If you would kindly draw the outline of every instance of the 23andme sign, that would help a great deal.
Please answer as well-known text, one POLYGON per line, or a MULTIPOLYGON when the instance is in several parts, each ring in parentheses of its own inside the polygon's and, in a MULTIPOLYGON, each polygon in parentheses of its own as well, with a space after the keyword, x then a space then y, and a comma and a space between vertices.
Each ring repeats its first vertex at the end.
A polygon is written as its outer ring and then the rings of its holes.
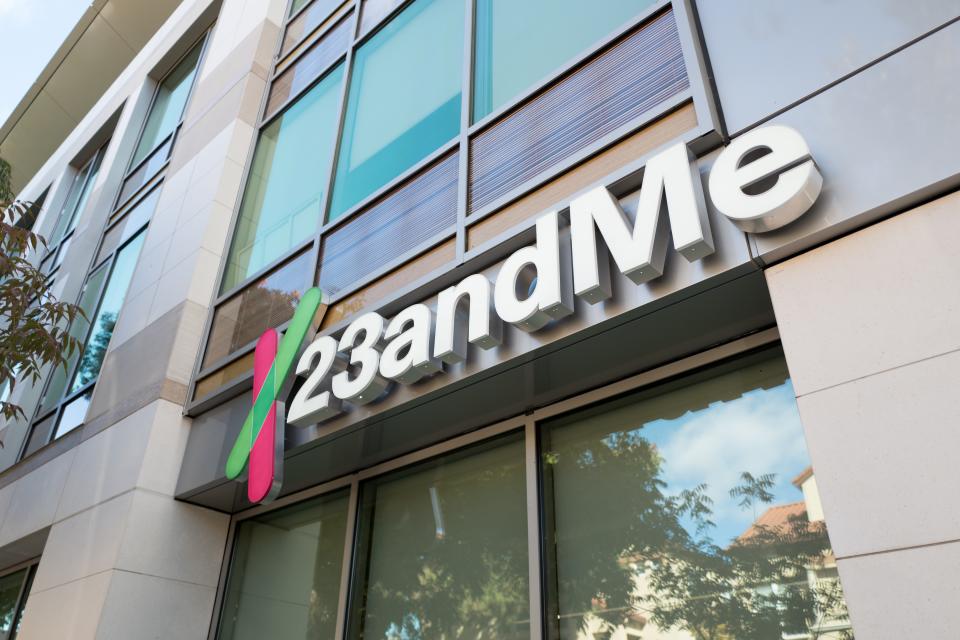
MULTIPOLYGON (((607 188, 600 186, 574 199, 569 206, 569 233, 562 233, 560 211, 547 212, 536 221, 536 243, 513 252, 502 264, 494 282, 478 272, 438 294, 435 310, 423 302, 406 307, 389 321, 374 311, 358 316, 338 338, 323 335, 306 344, 322 296, 316 288, 306 291, 282 339, 273 328, 263 333, 255 351, 253 406, 226 464, 227 477, 239 478, 249 457, 248 499, 255 502, 273 499, 280 489, 283 448, 283 403, 292 385, 292 370, 306 379, 289 404, 285 421, 304 427, 343 413, 345 403, 362 406, 384 396, 391 382, 410 384, 468 358, 468 343, 487 350, 501 345, 504 322, 530 333, 574 312, 574 296, 592 305, 612 297, 611 265, 639 286, 662 275, 670 233, 675 249, 691 262, 712 254, 714 246, 698 169, 690 150, 681 142, 652 157, 645 166, 633 224, 607 188), (528 288, 522 278, 532 270, 537 276, 528 288)), ((820 193, 823 181, 801 135, 791 128, 773 124, 741 135, 719 154, 709 174, 709 194, 717 210, 746 232, 761 233, 780 228, 808 211, 820 193)))

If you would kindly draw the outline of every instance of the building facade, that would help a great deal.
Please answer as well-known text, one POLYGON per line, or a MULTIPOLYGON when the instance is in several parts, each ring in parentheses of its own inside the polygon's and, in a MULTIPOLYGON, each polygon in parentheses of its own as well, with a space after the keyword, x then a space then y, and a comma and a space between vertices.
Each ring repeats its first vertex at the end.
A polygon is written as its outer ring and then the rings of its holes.
POLYGON ((960 127, 960 11, 954 2, 615 0, 603 3, 489 0, 98 0, 0 131, 0 155, 11 161, 20 199, 39 203, 33 228, 49 241, 32 259, 51 278, 53 294, 85 310, 69 329, 84 347, 38 383, 3 391, 28 417, 3 424, 0 454, 0 636, 7 638, 555 638, 664 639, 955 638, 959 627, 960 509, 955 505, 960 412, 951 399, 960 370, 960 127))

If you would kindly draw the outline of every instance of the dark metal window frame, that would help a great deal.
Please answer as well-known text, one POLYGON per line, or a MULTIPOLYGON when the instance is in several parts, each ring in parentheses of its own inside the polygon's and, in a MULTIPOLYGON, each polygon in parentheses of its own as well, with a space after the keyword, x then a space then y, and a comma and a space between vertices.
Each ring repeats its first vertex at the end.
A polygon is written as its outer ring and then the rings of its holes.
POLYGON ((156 177, 164 172, 168 165, 178 136, 183 124, 185 115, 195 92, 200 70, 207 54, 212 26, 203 31, 170 66, 166 73, 156 81, 146 114, 140 123, 136 142, 131 153, 126 172, 120 182, 111 217, 119 210, 148 190, 156 177), (173 130, 158 142, 141 160, 134 164, 133 160, 155 105, 164 81, 175 71, 181 62, 199 46, 200 50, 195 69, 195 73, 185 100, 183 109, 173 130), (141 168, 153 159, 155 154, 170 142, 165 161, 150 175, 145 177, 141 185, 121 201, 127 180, 141 168))
MULTIPOLYGON (((241 189, 228 232, 229 244, 222 258, 200 348, 188 390, 187 414, 192 415, 225 401, 250 384, 251 375, 242 376, 199 398, 194 397, 197 381, 250 354, 255 341, 206 366, 202 366, 216 308, 259 279, 307 249, 313 256, 313 281, 305 286, 317 283, 321 264, 323 238, 365 212, 370 206, 454 151, 459 152, 459 163, 456 224, 381 267, 324 301, 333 305, 450 238, 455 238, 456 260, 377 303, 379 309, 390 308, 425 284, 462 265, 494 262, 502 253, 502 243, 518 235, 530 235, 534 221, 533 217, 479 247, 469 248, 467 234, 473 225, 637 131, 685 105, 693 103, 697 116, 697 125, 677 139, 687 143, 716 132, 715 147, 725 135, 718 114, 715 97, 707 81, 708 75, 702 40, 690 0, 657 0, 638 14, 477 122, 471 123, 475 40, 474 21, 477 0, 466 0, 463 66, 461 77, 461 123, 458 135, 331 221, 327 220, 343 130, 355 51, 415 0, 402 0, 365 33, 359 34, 362 0, 347 0, 330 15, 345 11, 336 21, 328 18, 280 58, 286 26, 314 3, 310 1, 286 19, 275 48, 273 72, 261 99, 258 128, 243 170, 241 189), (476 212, 467 210, 470 141, 491 126, 499 122, 667 10, 674 13, 690 88, 658 105, 603 138, 530 179, 476 212), (324 184, 322 215, 315 235, 292 246, 282 255, 230 289, 220 292, 255 149, 263 130, 339 65, 345 64, 340 91, 335 139, 324 184), (331 60, 307 85, 292 94, 270 114, 265 113, 272 82, 292 66, 343 19, 351 21, 352 38, 346 50, 331 60)), ((640 170, 646 160, 646 156, 614 173, 613 181, 640 170)), ((339 323, 324 333, 338 333, 346 324, 339 323)))
MULTIPOLYGON (((39 263, 40 270, 51 278, 57 273, 65 256, 61 254, 66 251, 82 216, 87 207, 85 202, 82 209, 76 209, 80 203, 78 199, 69 214, 70 218, 67 223, 70 228, 66 229, 65 234, 52 245, 47 247, 46 253, 39 263), (47 265, 52 265, 47 272, 47 265)), ((72 177, 75 178, 95 163, 101 163, 97 168, 97 177, 107 148, 112 140, 108 140, 94 150, 72 177)), ((59 213, 51 231, 53 234, 66 212, 66 207, 73 192, 74 184, 71 184, 59 213)), ((94 186, 89 182, 95 179, 92 169, 84 178, 79 188, 81 193, 90 185, 91 190, 94 186)))
POLYGON ((379 464, 278 499, 269 505, 258 505, 232 515, 217 588, 214 610, 207 640, 216 640, 222 624, 226 591, 236 557, 238 527, 242 522, 313 498, 349 488, 350 493, 337 614, 337 640, 347 640, 349 631, 348 616, 359 605, 353 575, 358 571, 359 517, 363 484, 392 472, 491 441, 511 433, 524 433, 524 441, 529 585, 530 639, 538 640, 548 637, 549 597, 546 590, 548 562, 546 553, 547 531, 544 519, 547 498, 542 487, 541 449, 543 423, 548 420, 640 391, 656 389, 661 386, 728 363, 734 363, 756 353, 781 348, 778 329, 770 328, 577 395, 379 464))
POLYGON ((6 568, 0 574, 0 578, 16 573, 25 569, 27 570, 21 583, 14 610, 14 614, 11 623, 11 629, 7 635, 0 634, 0 640, 14 640, 17 636, 17 625, 21 620, 36 573, 40 559, 41 558, 37 557, 6 568))

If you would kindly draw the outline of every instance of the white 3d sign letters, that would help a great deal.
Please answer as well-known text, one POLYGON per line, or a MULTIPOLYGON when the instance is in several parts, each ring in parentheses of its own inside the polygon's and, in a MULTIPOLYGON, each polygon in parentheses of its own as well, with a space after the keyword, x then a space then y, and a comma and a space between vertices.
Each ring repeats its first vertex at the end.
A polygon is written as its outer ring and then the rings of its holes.
POLYGON ((431 355, 434 327, 432 310, 424 304, 416 304, 408 307, 392 319, 383 335, 388 342, 383 351, 380 362, 380 374, 383 378, 392 379, 405 384, 411 384, 420 380, 423 376, 433 374, 441 370, 442 366, 439 360, 431 355))
POLYGON ((711 171, 709 182, 710 195, 715 207, 745 232, 760 233, 775 230, 797 219, 811 207, 819 195, 822 187, 822 178, 810 154, 809 147, 797 131, 783 125, 772 125, 746 133, 735 140, 720 154, 711 171), (773 185, 764 185, 760 193, 751 194, 744 190, 771 180, 773 185), (768 152, 752 160, 747 157, 762 151, 768 152))
POLYGON ((484 349, 489 349, 500 345, 502 341, 502 321, 495 311, 492 300, 492 284, 483 274, 472 274, 456 285, 440 292, 437 302, 437 318, 434 348, 434 356, 449 364, 457 364, 466 360, 468 342, 484 349), (464 322, 460 314, 460 306, 467 305, 466 331, 463 326, 464 322))
POLYGON ((618 200, 604 187, 598 187, 571 201, 570 209, 575 294, 593 305, 612 296, 608 253, 621 272, 638 285, 662 276, 667 246, 667 231, 660 216, 665 204, 675 248, 690 261, 710 255, 714 250, 700 178, 694 158, 685 145, 678 144, 652 158, 646 165, 637 206, 636 221, 631 232, 629 221, 618 200), (594 225, 602 238, 604 244, 598 244, 594 225))
POLYGON ((497 278, 494 294, 496 312, 501 319, 527 332, 536 331, 552 320, 559 319, 573 313, 573 289, 568 246, 561 247, 558 212, 551 212, 538 219, 536 225, 537 240, 535 244, 518 250, 503 263, 497 278), (535 268, 536 280, 526 283, 520 278, 530 265, 535 268))
MULTIPOLYGON (((670 238, 676 251, 693 263, 715 252, 699 170, 695 158, 684 144, 676 144, 650 158, 645 167, 632 224, 619 201, 605 187, 599 186, 570 201, 568 229, 558 210, 543 214, 536 222, 536 241, 505 258, 493 283, 483 274, 474 274, 439 293, 434 302, 411 304, 388 322, 376 312, 364 313, 347 326, 339 340, 321 335, 305 348, 295 371, 306 380, 288 405, 288 421, 303 427, 341 414, 345 404, 364 405, 383 397, 392 382, 408 385, 441 371, 444 363, 455 366, 468 360, 469 344, 487 350, 502 344, 504 322, 529 333, 574 313, 576 297, 592 305, 612 298, 611 264, 638 287, 662 275, 670 238)), ((761 233, 780 228, 807 212, 819 196, 823 181, 804 140, 795 130, 779 125, 763 127, 740 136, 718 155, 709 175, 709 194, 717 210, 745 232, 761 233)))

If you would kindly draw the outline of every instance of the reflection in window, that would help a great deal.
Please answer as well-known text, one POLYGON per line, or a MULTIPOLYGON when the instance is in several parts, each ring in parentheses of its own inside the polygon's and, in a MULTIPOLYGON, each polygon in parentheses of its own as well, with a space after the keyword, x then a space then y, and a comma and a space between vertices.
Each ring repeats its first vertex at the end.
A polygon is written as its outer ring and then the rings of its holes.
POLYGON ((0 638, 9 639, 14 638, 19 630, 20 624, 32 578, 32 567, 28 567, 7 575, 0 577, 0 638))
POLYGON ((53 439, 57 439, 81 425, 85 419, 92 395, 92 389, 89 389, 67 403, 63 407, 61 415, 54 433, 53 439))
POLYGON ((85 207, 97 177, 103 153, 106 147, 104 144, 75 176, 66 199, 48 243, 50 247, 54 247, 75 228, 81 214, 85 207))
POLYGON ((330 219, 336 218, 457 135, 460 119, 464 2, 460 0, 416 0, 357 50, 351 77, 351 84, 331 208, 330 219))
POLYGON ((115 251, 117 247, 129 238, 150 220, 156 207, 161 192, 159 188, 155 188, 128 210, 118 222, 112 222, 110 227, 103 236, 95 264, 99 264, 107 257, 115 251))
POLYGON ((202 49, 202 39, 178 64, 164 79, 159 86, 130 167, 135 166, 142 160, 177 127, 182 117, 191 88, 202 49))
POLYGON ((215 312, 203 364, 206 367, 257 339, 266 329, 277 327, 290 319, 303 292, 309 282, 313 266, 311 252, 304 252, 262 278, 246 286, 240 293, 218 306, 215 312))
POLYGON ((529 637, 529 606, 524 451, 522 438, 512 437, 372 481, 363 490, 359 566, 362 573, 357 579, 350 636, 354 638, 456 638, 476 640, 492 638, 503 640, 529 637))
POLYGON ((553 638, 637 637, 689 639, 712 638, 852 638, 852 633, 791 387, 782 357, 767 354, 707 375, 697 383, 681 381, 565 417, 545 425, 543 459, 550 531, 555 532, 548 546, 553 638))
POLYGON ((478 0, 476 10, 476 30, 473 120, 477 121, 517 96, 537 82, 545 79, 560 67, 642 11, 653 0, 606 0, 601 4, 572 0, 478 0))
POLYGON ((316 233, 321 218, 324 199, 323 194, 336 126, 337 106, 343 74, 341 64, 261 132, 247 181, 221 290, 227 291, 281 257, 296 245, 316 233))
POLYGON ((124 300, 145 235, 144 230, 120 250, 116 256, 97 311, 93 318, 92 327, 82 351, 82 356, 70 390, 71 393, 91 382, 98 376, 116 321, 124 300))
POLYGON ((49 417, 34 424, 30 432, 30 435, 22 452, 21 459, 25 459, 46 445, 50 441, 54 425, 56 414, 54 414, 49 417))
MULTIPOLYGON (((83 340, 90 326, 89 318, 93 318, 101 289, 107 273, 107 267, 104 266, 93 272, 88 278, 82 290, 78 304, 84 315, 76 316, 69 330, 70 336, 77 340, 83 340)), ((66 365, 55 367, 50 376, 50 381, 41 401, 39 413, 43 414, 55 407, 62 397, 67 385, 69 376, 80 357, 79 351, 75 350, 67 357, 66 365)))
POLYGON ((348 493, 343 492, 313 500, 263 516, 244 521, 239 525, 233 566, 226 592, 219 639, 239 640, 269 638, 325 640, 335 637, 348 506, 348 493))

